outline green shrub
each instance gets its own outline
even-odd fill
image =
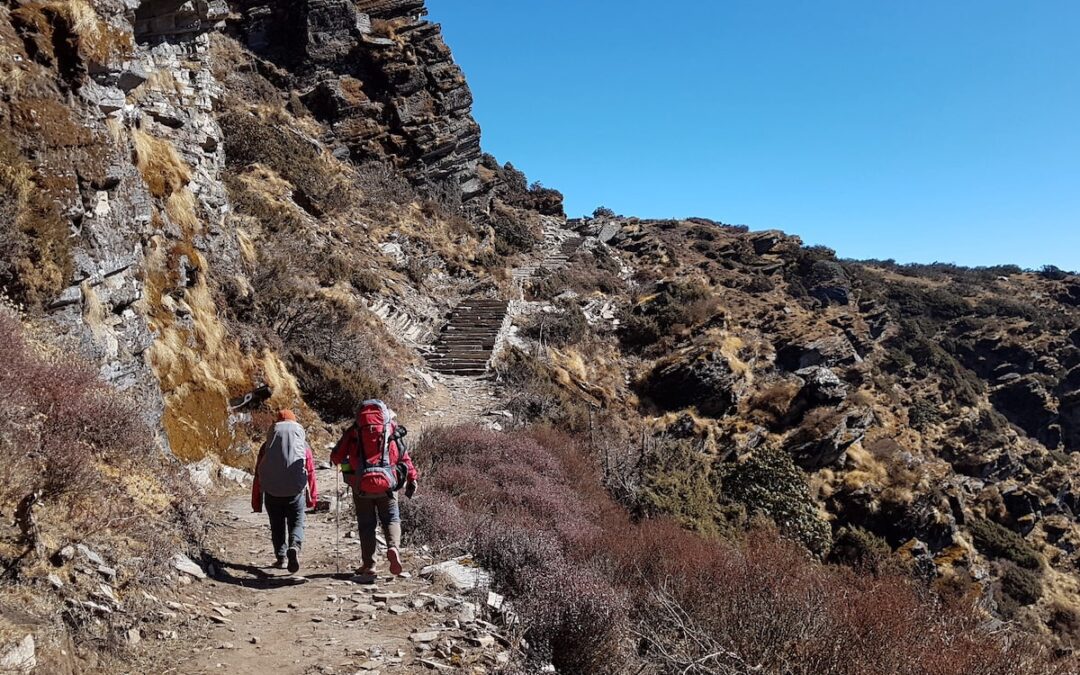
[[[724,466],[720,473],[722,497],[743,504],[750,514],[761,514],[772,519],[784,535],[802,544],[816,555],[822,556],[828,552],[833,542],[830,527],[818,514],[817,506],[812,498],[803,473],[787,453],[775,448],[763,448],[755,451],[744,461]]]
[[[834,536],[832,548],[829,553],[830,562],[873,570],[878,569],[892,554],[892,550],[886,540],[859,526],[852,525],[840,528]]]
[[[716,534],[722,521],[717,496],[710,480],[710,463],[706,457],[691,441],[670,439],[647,451],[644,459],[643,482],[639,497],[640,503],[647,516],[668,515],[682,526],[703,534]]]
[[[971,519],[970,527],[977,549],[986,555],[991,557],[1010,561],[1021,567],[1034,570],[1041,568],[1041,556],[1021,535],[995,522],[985,519]]]
[[[528,223],[515,212],[504,209],[496,209],[492,221],[492,227],[495,233],[495,252],[503,257],[532,250],[540,241]]]
[[[524,333],[529,337],[555,347],[562,347],[578,343],[585,337],[589,330],[589,324],[584,314],[577,304],[572,302],[560,303],[560,312],[553,314],[542,314],[537,316],[525,329]]]
[[[917,429],[923,430],[929,425],[940,422],[942,418],[941,414],[936,405],[932,402],[925,399],[919,399],[914,401],[909,409],[908,414],[910,424]]]
[[[711,288],[702,282],[694,280],[670,281],[658,282],[655,294],[623,312],[621,318],[620,339],[626,346],[640,348],[654,343],[663,336],[680,329],[687,329],[712,319],[717,311],[718,303]]]
[[[384,376],[380,378],[375,373],[356,369],[346,369],[322,359],[293,351],[290,360],[290,365],[304,398],[305,403],[318,412],[323,419],[329,421],[350,420],[364,400],[375,399],[392,400],[397,397],[392,379]]]
[[[328,156],[324,155],[318,146],[284,124],[271,122],[246,112],[229,112],[218,117],[226,143],[226,156],[230,167],[239,170],[256,162],[270,167],[294,186],[293,200],[303,209],[315,217],[346,207],[354,201],[355,196]]]
[[[1042,597],[1042,588],[1039,575],[1029,570],[1012,563],[1007,562],[1002,564],[1000,580],[1002,592],[1010,599],[1020,606],[1032,605]]]

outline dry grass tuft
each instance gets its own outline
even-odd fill
[[[132,135],[136,163],[151,193],[158,198],[166,198],[187,185],[191,179],[191,170],[179,156],[172,144],[167,140],[156,138],[141,129],[132,129]]]
[[[196,202],[193,194],[186,186],[169,195],[166,201],[165,210],[171,221],[178,226],[189,236],[198,231],[200,223],[196,211]]]
[[[41,305],[63,288],[71,275],[70,233],[66,223],[47,194],[38,184],[39,178],[8,138],[0,138],[0,288],[18,300],[34,306]]]
[[[59,45],[64,44],[66,34],[74,35],[74,44],[80,57],[85,61],[97,64],[103,64],[130,56],[133,52],[134,44],[130,33],[106,22],[87,0],[32,0],[22,4],[11,13],[14,19],[33,30],[32,40],[38,52],[53,60],[58,58],[56,51]]]

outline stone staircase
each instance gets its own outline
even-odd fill
[[[479,376],[487,373],[488,365],[500,341],[511,303],[506,300],[483,298],[469,298],[461,302],[453,311],[448,323],[438,337],[426,359],[434,371],[446,375]],[[514,269],[512,275],[519,288],[540,269],[556,270],[564,266],[584,242],[584,237],[558,227],[545,228],[544,257],[537,262]]]
[[[556,270],[566,265],[569,259],[582,245],[584,238],[567,230],[553,228],[545,231],[545,238],[544,249],[548,252],[540,261],[514,269],[512,273],[513,279],[520,284],[532,277],[541,269]]]
[[[462,301],[452,313],[449,322],[439,336],[427,360],[435,372],[452,375],[484,375],[507,315],[508,300],[472,298]]]

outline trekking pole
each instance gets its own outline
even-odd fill
[[[340,575],[339,556],[340,547],[339,542],[339,527],[340,505],[339,474],[339,470],[335,465],[334,469],[335,481],[335,538],[334,551],[335,575]]]

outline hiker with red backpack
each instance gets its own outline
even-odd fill
[[[269,429],[266,440],[260,448],[252,487],[251,504],[254,512],[261,512],[264,502],[269,517],[275,560],[273,567],[282,568],[287,564],[289,572],[294,574],[300,569],[299,554],[304,538],[305,508],[314,508],[317,502],[317,489],[313,456],[304,430],[291,410],[281,410],[274,425]]]
[[[407,430],[395,421],[396,414],[381,400],[364,401],[357,413],[355,422],[343,435],[333,450],[330,459],[331,463],[341,465],[346,482],[352,489],[361,543],[362,567],[357,574],[362,577],[373,577],[376,569],[375,554],[377,546],[376,523],[381,523],[386,543],[391,575],[399,575],[402,571],[400,552],[401,525],[397,492],[403,488],[407,497],[412,498],[417,485],[418,475],[403,440]]]

